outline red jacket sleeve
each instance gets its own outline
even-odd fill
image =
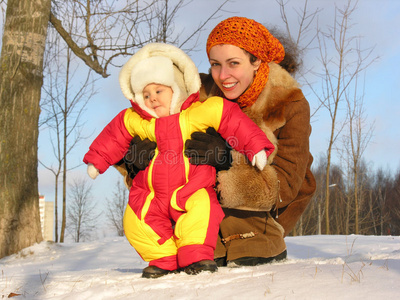
[[[126,110],[123,110],[108,124],[92,143],[84,157],[83,160],[85,164],[91,163],[99,170],[100,174],[104,173],[108,168],[111,165],[115,164],[123,158],[127,151],[132,137],[127,130],[124,123],[124,117]]]
[[[264,149],[266,151],[267,157],[274,151],[275,147],[269,140],[264,133],[240,108],[237,104],[224,99],[224,106],[220,126],[218,131],[221,135],[229,144],[233,148],[246,156],[251,161],[256,153]]]

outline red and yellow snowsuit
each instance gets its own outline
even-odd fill
[[[216,170],[208,165],[192,165],[184,154],[185,140],[190,139],[191,133],[200,131],[205,132],[208,127],[213,127],[237,150],[245,154],[250,161],[256,153],[264,149],[268,156],[275,149],[263,132],[241,111],[238,105],[218,97],[213,97],[203,102],[198,102],[199,93],[191,95],[182,106],[181,113],[159,118],[150,117],[136,105],[121,112],[109,123],[92,144],[89,151],[84,158],[84,163],[91,163],[102,173],[111,165],[115,164],[124,157],[133,136],[139,135],[141,139],[147,138],[158,143],[155,155],[148,167],[136,175],[130,190],[129,200],[124,217],[124,229],[127,239],[145,261],[162,269],[173,270],[201,260],[213,260],[220,222],[224,215],[217,199],[214,189]]]

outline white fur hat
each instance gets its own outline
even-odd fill
[[[136,103],[141,107],[145,106],[145,102],[143,96],[143,89],[149,84],[153,83],[160,84],[171,87],[173,92],[171,103],[171,108],[176,106],[178,99],[189,97],[188,96],[185,90],[182,94],[176,81],[178,81],[181,77],[183,81],[183,74],[178,71],[174,73],[174,68],[171,59],[161,56],[153,56],[142,60],[133,66],[130,79],[131,81],[131,85],[135,98]],[[174,78],[177,77],[177,80]],[[175,77],[175,73],[177,73]]]
[[[160,43],[152,43],[145,46],[136,52],[121,69],[119,77],[120,85],[123,93],[126,98],[135,102],[144,110],[154,117],[157,117],[153,110],[149,109],[144,105],[143,94],[143,89],[147,84],[156,83],[166,85],[171,87],[174,93],[171,103],[170,112],[171,114],[179,112],[182,104],[190,94],[194,93],[199,91],[201,83],[197,68],[189,56],[180,49],[172,45]]]

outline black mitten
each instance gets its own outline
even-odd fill
[[[128,171],[131,176],[131,172],[135,172],[132,178],[136,175],[138,171],[146,169],[149,164],[151,160],[154,156],[157,145],[156,143],[151,141],[147,138],[143,140],[138,136],[135,136],[130,143],[129,149],[124,158],[125,163]]]
[[[206,130],[206,133],[200,132],[195,132],[191,134],[191,139],[186,141],[185,146],[185,155],[190,158],[190,163],[197,165],[206,164],[210,165],[215,167],[217,171],[228,170],[231,166],[232,161],[231,154],[232,149],[229,145],[220,135],[214,128],[210,127]]]

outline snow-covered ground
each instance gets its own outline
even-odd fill
[[[16,299],[154,299],[323,299],[400,299],[400,236],[351,236],[310,236],[286,238],[288,250],[288,260],[284,262],[252,267],[227,268],[222,266],[217,273],[202,273],[198,275],[174,274],[156,279],[147,279],[141,278],[142,269],[147,266],[123,237],[106,238],[101,241],[75,244],[71,243],[59,244],[44,242],[25,249],[18,254],[0,259],[0,270],[1,274],[0,289],[1,299],[14,296]]]

